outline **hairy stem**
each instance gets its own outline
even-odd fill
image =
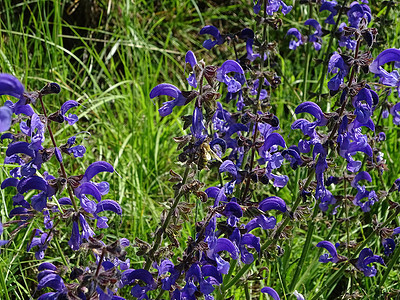
[[[54,137],[50,124],[48,120],[48,117],[41,94],[40,93],[39,98],[43,112],[47,120],[47,128],[54,148],[57,148],[57,144]],[[73,206],[75,211],[76,211],[77,213],[78,209],[75,199],[72,188],[68,183],[67,185],[67,189]],[[63,177],[67,180],[68,177],[63,163],[62,161],[59,161],[61,172]]]
[[[146,263],[144,269],[148,270],[150,267],[152,263],[152,259],[156,251],[157,251],[161,244],[162,239],[166,229],[168,226],[172,216],[178,204],[180,199],[183,195],[182,187],[185,185],[187,180],[190,168],[189,164],[188,166],[187,164],[185,171],[182,181],[182,184],[180,189],[176,192],[173,203],[170,209],[169,210],[168,214],[163,223],[161,226],[161,228],[157,230],[154,243],[152,249],[149,251],[148,256],[149,257],[146,261]]]

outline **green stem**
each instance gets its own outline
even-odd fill
[[[290,288],[289,286],[289,291],[292,291],[295,287],[297,281],[306,258],[311,244],[311,241],[315,226],[315,224],[314,220],[318,213],[319,207],[316,202],[314,209],[313,214],[310,220],[309,219],[307,234],[305,243],[302,250],[301,256],[291,283]]]
[[[54,237],[54,242],[55,240],[56,247],[62,260],[65,267],[69,269],[69,263],[68,263],[64,254],[64,253],[61,248],[58,240],[57,237]]]

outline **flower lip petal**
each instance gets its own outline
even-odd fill
[[[254,31],[249,28],[245,28],[239,33],[238,37],[241,39],[245,40],[250,39],[254,39]]]
[[[1,189],[3,189],[7,187],[14,186],[12,187],[17,187],[17,185],[19,181],[17,178],[16,178],[10,177],[12,178],[8,178],[4,180],[1,184]]]
[[[238,218],[241,218],[243,215],[243,211],[240,205],[235,202],[230,202],[228,203],[227,203],[223,212],[223,215],[227,216],[232,216],[232,215]]]
[[[48,270],[57,271],[57,267],[53,264],[48,262],[44,262],[46,263],[42,263],[38,268],[39,271]]]
[[[69,100],[65,102],[61,107],[61,114],[63,115],[70,109],[74,107],[79,106],[79,103],[77,101],[71,100]]]
[[[295,112],[296,114],[303,113],[308,113],[312,115],[318,120],[318,124],[319,126],[323,126],[327,124],[328,120],[324,115],[324,114],[321,109],[316,103],[307,101],[300,104],[300,105],[296,107]]]
[[[228,172],[229,173],[235,178],[237,178],[237,168],[235,164],[231,161],[229,160],[227,160],[223,162],[220,167],[219,170],[220,173],[224,172]]]
[[[15,77],[9,74],[4,73],[0,73],[0,96],[3,95],[8,95],[19,99],[23,95],[24,89],[24,88],[21,82]]]
[[[380,66],[389,62],[395,61],[399,62],[400,60],[400,49],[392,48],[383,51],[379,54],[369,67],[369,70],[373,73],[380,75],[386,71],[382,68]]]
[[[220,37],[220,33],[218,29],[214,26],[210,25],[207,25],[200,30],[199,34],[203,35],[204,34],[209,34],[213,36],[214,38],[218,39]]]
[[[153,88],[150,93],[150,98],[152,99],[158,96],[163,95],[169,96],[174,98],[178,98],[181,93],[181,92],[178,88],[171,84],[166,83],[162,83]]]
[[[258,208],[263,211],[265,212],[271,210],[278,210],[282,212],[282,213],[286,212],[287,209],[284,200],[276,196],[272,196],[265,199],[261,202],[260,203]]]
[[[215,278],[215,279],[220,285],[223,281],[222,274],[219,272],[218,271],[216,267],[212,265],[205,265],[201,267],[201,272],[203,277],[205,277],[209,276]]]
[[[9,145],[7,151],[6,149],[6,154],[7,156],[11,156],[18,153],[22,153],[27,155],[33,158],[34,156],[35,158],[35,151],[27,147],[30,145],[26,142],[16,142],[14,143]]]
[[[92,182],[85,182],[79,186],[78,198],[82,198],[82,195],[92,195],[99,203],[101,200],[101,195],[97,188],[96,187]]]
[[[263,293],[266,293],[270,295],[274,300],[280,300],[280,298],[278,294],[273,288],[269,287],[265,287],[261,289],[262,294]]]
[[[11,126],[12,120],[12,111],[9,107],[5,106],[1,106],[3,107],[0,107],[0,132],[3,132],[9,130]]]
[[[54,273],[51,273],[47,275],[40,280],[37,287],[37,290],[40,290],[45,287],[50,287],[57,291],[61,290],[65,288],[63,281],[60,276]]]
[[[278,145],[284,148],[286,147],[286,144],[282,136],[278,133],[271,133],[266,139],[262,148],[268,151],[272,146],[277,145]]]
[[[122,209],[120,205],[115,201],[111,200],[103,200],[98,203],[97,202],[96,214],[97,214],[103,211],[111,211],[119,215],[123,214],[122,213]]]
[[[153,277],[150,272],[144,269],[140,269],[132,270],[134,269],[129,269],[122,273],[122,277],[121,279],[123,286],[129,285],[134,283],[136,279],[137,280],[141,280],[148,285],[153,285],[154,281]]]
[[[354,178],[351,184],[352,187],[357,188],[358,182],[361,180],[365,180],[369,182],[372,182],[372,179],[370,175],[367,171],[360,171]]]
[[[218,70],[222,74],[224,75],[231,72],[235,72],[240,74],[244,74],[244,72],[240,64],[233,60],[228,60],[224,62]]]
[[[30,190],[38,190],[47,191],[48,185],[48,184],[45,180],[40,177],[36,176],[32,176],[32,177],[25,178],[20,181],[17,186],[17,189],[20,194],[22,194]]]
[[[221,251],[228,251],[231,255],[232,259],[237,259],[238,253],[237,255],[237,250],[233,243],[228,239],[226,238],[219,238],[216,243],[215,247],[213,248],[213,252],[216,253],[220,252]]]
[[[190,64],[193,69],[196,64],[197,66],[197,60],[193,52],[192,51],[188,51],[186,54],[185,58],[185,62]]]
[[[326,241],[320,241],[316,246],[316,247],[320,247],[324,248],[329,252],[333,259],[332,262],[336,262],[333,260],[337,260],[337,252],[335,247],[332,242]]]
[[[304,25],[308,25],[313,27],[317,30],[319,35],[322,35],[322,31],[321,26],[317,20],[313,19],[309,19],[305,21]]]
[[[103,161],[98,161],[94,163],[93,163],[89,166],[85,172],[84,177],[84,181],[89,181],[96,175],[101,172],[110,172],[110,173],[114,172],[112,165],[107,162]]]
[[[291,35],[295,36],[298,40],[301,40],[302,38],[302,36],[300,32],[297,28],[291,28],[287,31],[286,35]]]

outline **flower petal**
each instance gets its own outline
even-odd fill
[[[120,205],[115,201],[111,200],[103,200],[98,203],[97,204],[96,214],[97,214],[104,211],[111,211],[119,215],[123,214],[122,213],[122,209]]]
[[[276,196],[272,196],[265,199],[261,202],[260,203],[258,208],[263,211],[276,210],[278,210],[282,212],[282,213],[286,212],[287,209],[284,200]]]
[[[112,165],[104,161],[97,161],[99,162],[92,163],[87,169],[84,175],[84,181],[89,181],[96,175],[101,172],[114,172]]]
[[[274,300],[280,300],[280,298],[278,294],[273,288],[269,287],[265,287],[261,289],[262,294],[263,293],[266,293],[270,295]]]
[[[9,74],[3,73],[1,74],[0,75],[0,96],[3,95],[9,95],[19,99],[23,94],[24,90],[24,88],[21,82],[15,77]]]
[[[25,178],[20,181],[17,186],[17,189],[20,194],[22,194],[30,190],[38,190],[47,191],[48,185],[48,183],[42,178],[37,176],[33,176],[31,177]]]

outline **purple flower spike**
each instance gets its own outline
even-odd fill
[[[328,119],[324,116],[324,114],[321,109],[316,103],[307,101],[302,103],[295,109],[295,114],[304,113],[308,113],[314,116],[317,120],[316,125],[319,126],[324,126],[328,123]]]
[[[335,247],[331,242],[327,241],[321,241],[315,246],[324,248],[329,252],[331,257],[330,258],[328,254],[324,254],[320,256],[319,261],[319,262],[326,263],[330,262],[335,263],[339,262],[339,258]]]
[[[274,300],[280,300],[280,298],[278,294],[273,288],[269,287],[265,287],[261,289],[262,294],[263,293],[266,293],[270,295]]]
[[[295,40],[291,40],[289,44],[289,49],[294,50],[299,46],[303,44],[303,38],[301,34],[297,28],[290,28],[287,33],[286,35],[293,35],[296,39],[297,37],[297,43]]]
[[[208,50],[212,49],[215,45],[220,45],[224,43],[225,41],[225,37],[221,35],[219,31],[216,27],[211,25],[207,25],[200,30],[200,34],[202,35],[204,34],[208,34],[212,35],[215,39],[213,42],[211,39],[209,39],[203,42],[203,47],[207,49]]]
[[[283,213],[285,213],[287,209],[284,200],[276,196],[272,196],[265,199],[261,202],[260,203],[258,208],[263,211],[265,212],[271,210],[278,210],[282,212]]]
[[[228,88],[228,92],[233,93],[234,93],[238,92],[241,88],[241,83],[236,80],[232,77],[227,76],[228,73],[233,72],[240,74],[244,74],[244,72],[240,64],[235,61],[231,60],[226,60],[222,65],[217,71],[217,80],[226,84]]]
[[[4,73],[0,73],[0,96],[3,95],[7,95],[20,99],[23,95],[24,92],[24,88],[21,82],[15,77],[9,74]]]
[[[176,106],[181,106],[185,105],[187,100],[179,89],[173,85],[165,83],[158,85],[151,90],[150,94],[150,98],[152,99],[158,96],[164,95],[169,96],[174,98],[174,100],[168,101],[163,103],[163,105],[159,110],[159,112],[160,116],[164,117],[172,113],[172,109]]]

